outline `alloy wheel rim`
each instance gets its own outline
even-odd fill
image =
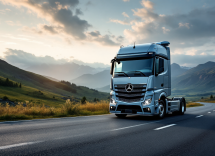
[[[184,103],[182,103],[182,112],[184,112]]]
[[[160,105],[159,108],[159,113],[160,117],[162,117],[164,113],[164,109],[163,105]]]

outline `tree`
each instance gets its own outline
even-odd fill
[[[202,96],[201,99],[204,99]]]
[[[213,95],[212,96],[211,94],[210,99],[213,99]]]
[[[96,102],[97,102],[97,99],[95,97],[93,101]]]
[[[19,88],[22,88],[22,86],[20,82]]]
[[[95,98],[94,99],[93,101],[95,102],[99,102],[99,99]]]
[[[84,96],[81,100],[81,104],[85,104],[86,102],[86,97]]]

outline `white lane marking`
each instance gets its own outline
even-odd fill
[[[210,113],[212,112],[207,112]]]
[[[5,121],[5,123],[17,123],[19,121]]]
[[[202,117],[204,115],[198,115],[200,116],[196,116],[196,118]]]
[[[0,146],[0,150],[2,150],[16,147],[23,146],[30,145],[42,142],[44,141],[38,141],[36,142],[29,142],[16,144],[3,146]]]
[[[116,131],[130,128],[141,126],[146,125],[152,123],[161,122],[159,121],[154,121],[156,122],[151,122],[142,124],[136,125],[125,127],[120,128],[111,130],[112,131]]]
[[[159,130],[170,127],[177,125],[175,124],[172,124],[165,126],[154,129],[155,130]]]

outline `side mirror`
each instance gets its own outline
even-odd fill
[[[159,72],[159,59],[157,57],[155,60],[155,76],[158,76]]]
[[[111,60],[111,67],[110,74],[113,75],[113,72],[115,60],[113,60],[115,59]]]

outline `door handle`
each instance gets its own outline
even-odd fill
[[[162,83],[161,86],[162,87],[165,85]]]

